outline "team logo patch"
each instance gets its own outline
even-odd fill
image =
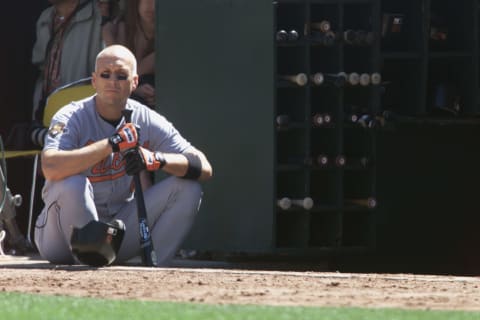
[[[60,134],[64,132],[65,132],[65,124],[61,122],[56,122],[58,123],[55,123],[50,127],[49,132],[50,137],[54,138]]]

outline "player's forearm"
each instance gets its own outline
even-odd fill
[[[44,175],[47,180],[60,180],[73,175],[79,174],[100,161],[106,158],[112,151],[111,147],[106,138],[102,140],[81,148],[69,151],[48,149],[42,152],[42,170]]]
[[[167,154],[169,153],[165,154],[166,165],[162,169],[168,173],[179,177],[183,177],[187,173],[189,165],[188,159],[182,154]],[[201,181],[206,180],[212,177],[212,168],[209,162],[206,158],[203,153],[195,149],[195,152],[190,152],[195,154],[199,157],[201,164],[201,173],[198,179]]]

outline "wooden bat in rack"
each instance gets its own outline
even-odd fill
[[[357,205],[365,207],[372,209],[376,207],[377,206],[377,202],[375,198],[373,197],[369,197],[367,198],[353,198],[345,199],[345,202],[351,204]]]
[[[279,76],[280,79],[289,81],[298,85],[299,86],[303,86],[307,84],[308,80],[308,78],[306,74],[304,73],[298,73],[300,74],[292,75],[283,75]]]
[[[326,20],[322,20],[321,22],[312,22],[310,25],[311,29],[319,30],[322,32],[326,32],[331,30],[331,26],[330,22]]]
[[[306,197],[302,199],[291,199],[287,197],[285,197],[278,200],[277,199],[277,204],[281,209],[286,210],[290,209],[292,205],[295,205],[304,209],[309,210],[314,206],[314,202],[312,198],[308,197]]]

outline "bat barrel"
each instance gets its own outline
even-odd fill
[[[307,210],[309,210],[313,207],[314,203],[313,199],[309,197],[305,197],[304,199],[298,199],[292,200],[292,204],[296,205],[303,208]]]
[[[292,203],[290,199],[286,197],[285,197],[278,200],[277,199],[277,204],[281,209],[286,210],[290,208]]]

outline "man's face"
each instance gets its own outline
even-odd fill
[[[138,82],[138,76],[132,72],[132,65],[124,59],[113,55],[109,55],[98,58],[97,62],[97,67],[95,72],[93,73],[92,82],[97,92],[97,99],[100,99],[103,104],[114,105],[119,108],[123,108],[126,100],[137,86]]]

